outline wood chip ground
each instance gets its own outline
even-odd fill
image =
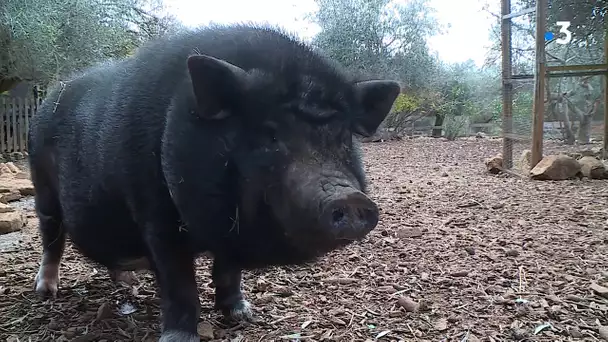
[[[259,322],[242,325],[227,324],[212,308],[213,290],[210,286],[209,259],[200,259],[197,267],[202,311],[198,332],[203,340],[232,341],[600,341],[608,338],[608,299],[604,298],[608,280],[608,181],[588,179],[556,182],[535,181],[503,174],[491,175],[485,171],[484,160],[501,151],[500,139],[464,139],[450,142],[439,139],[420,138],[400,141],[364,144],[365,160],[373,197],[382,208],[381,220],[376,230],[363,242],[332,253],[318,263],[299,267],[285,267],[244,273],[244,290],[254,307]],[[141,283],[132,288],[113,284],[104,269],[85,261],[69,244],[61,266],[61,287],[58,299],[43,301],[32,292],[32,284],[38,265],[41,250],[35,219],[30,217],[29,223],[15,240],[14,248],[0,252],[0,341],[157,341],[159,328],[159,303],[151,274],[140,274]],[[562,146],[546,143],[546,153],[568,151]],[[514,155],[518,156],[527,145],[516,146]]]

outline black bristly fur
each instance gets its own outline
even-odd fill
[[[233,286],[240,285],[240,269],[306,262],[351,242],[332,240],[329,233],[317,228],[322,203],[329,195],[324,192],[342,183],[365,193],[366,185],[357,142],[353,137],[360,119],[369,115],[355,90],[353,79],[336,64],[310,48],[276,29],[243,25],[209,27],[147,44],[131,58],[99,65],[59,85],[51,92],[32,120],[29,135],[29,157],[36,194],[36,208],[41,220],[41,234],[47,238],[54,234],[45,218],[61,222],[74,243],[83,254],[111,269],[120,268],[123,261],[147,256],[156,273],[164,300],[164,330],[194,332],[198,309],[190,260],[201,252],[211,251],[219,265],[214,280],[231,279],[223,286],[227,294],[215,299],[219,306],[234,310],[243,298]],[[194,97],[193,82],[213,82],[205,79],[205,69],[193,63],[191,71],[198,79],[191,79],[185,60],[195,52],[233,64],[247,72],[240,80],[205,84],[195,89],[208,89],[225,98],[217,99],[217,106],[207,108]],[[226,115],[216,119],[205,117],[218,113],[219,105]],[[376,128],[368,123],[365,130]]]

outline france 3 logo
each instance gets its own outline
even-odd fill
[[[559,34],[561,34],[566,35],[560,38],[555,39],[556,44],[565,45],[571,42],[572,38],[572,32],[568,30],[572,22],[568,21],[557,21],[556,24],[559,28]],[[545,33],[545,41],[550,41],[554,39],[556,35],[552,32],[549,31]]]

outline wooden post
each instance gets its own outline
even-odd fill
[[[26,138],[27,136],[25,122],[25,118],[27,117],[30,107],[30,97],[24,97],[23,100],[22,111],[19,115],[19,152],[24,152],[26,149]]]
[[[5,142],[6,140],[6,133],[5,135],[8,113],[6,103],[7,102],[5,97],[0,97],[0,120],[1,118],[0,127],[0,153],[4,153],[6,148]]]
[[[12,131],[10,136],[11,138],[11,142],[9,145],[9,152],[15,152],[17,147],[17,118],[18,106],[18,102],[17,98],[13,98],[12,105],[12,117],[11,121],[12,127]]]
[[[604,128],[603,149],[603,159],[608,159],[608,72],[604,74]],[[608,66],[608,24],[605,27],[604,54],[604,63]]]
[[[502,154],[503,160],[503,167],[506,169],[511,169],[513,164],[513,139],[511,138],[513,122],[512,117],[512,104],[513,100],[512,87],[512,58],[511,53],[512,23],[511,18],[504,18],[511,13],[511,0],[502,0],[501,5],[501,39],[502,61],[502,114],[503,150]]]
[[[23,128],[22,121],[21,117],[26,109],[26,103],[27,97],[24,97],[19,99],[19,110],[17,118],[17,126],[18,130],[17,135],[18,133],[17,140],[17,151],[20,152],[22,151],[22,147],[23,141],[22,136]]]
[[[532,143],[530,166],[532,169],[543,158],[543,139],[544,117],[545,108],[544,104],[545,100],[545,87],[546,75],[545,52],[545,37],[547,14],[547,0],[537,0],[536,5],[536,52],[535,57],[536,61],[535,72],[535,85],[533,107],[533,120]]]
[[[24,119],[25,128],[24,145],[24,151],[22,152],[27,152],[29,147],[29,122],[30,116],[33,116],[37,108],[37,98],[35,97],[29,100],[29,109],[25,112]]]

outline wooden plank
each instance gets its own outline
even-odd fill
[[[549,73],[544,77],[553,78],[569,77],[586,76],[602,76],[606,74],[606,70],[592,70],[588,71],[584,71],[564,72],[555,72]],[[530,74],[520,74],[518,75],[512,75],[510,80],[521,80],[534,79],[536,75]]]
[[[26,132],[25,127],[25,119],[27,116],[30,109],[30,106],[31,102],[29,97],[25,97],[27,98],[23,98],[23,107],[22,105],[23,111],[20,113],[19,118],[19,124],[20,136],[19,134],[20,142],[19,151],[24,153],[25,149]]]
[[[13,98],[12,104],[11,119],[11,124],[12,130],[10,135],[11,141],[9,145],[9,152],[14,152],[16,147],[16,141],[17,123],[16,125],[17,117],[18,107],[16,98]]]
[[[17,151],[20,152],[22,151],[23,137],[22,138],[23,128],[23,123],[22,116],[24,115],[26,108],[26,98],[20,98],[19,101],[19,111],[17,117],[17,126],[18,130],[17,143]]]
[[[522,16],[529,13],[536,11],[536,8],[534,7],[530,7],[532,8],[525,9],[517,12],[506,14],[507,15],[503,14],[502,17],[503,21],[505,21],[508,19],[510,19]],[[510,9],[509,8],[509,11],[510,13]],[[510,3],[509,6],[510,7]]]
[[[546,30],[547,10],[547,0],[537,0],[536,7],[536,52],[535,57],[536,61],[535,72],[535,85],[533,105],[533,123],[532,140],[530,166],[532,169],[542,159],[543,153],[543,134],[545,105],[544,107],[545,97],[546,65],[545,60],[545,44],[544,35]]]
[[[469,127],[472,128],[490,128],[496,126],[496,123],[489,122],[491,123],[482,123],[470,124]]]
[[[17,151],[22,151],[22,146],[23,142],[22,133],[23,132],[22,117],[25,111],[26,107],[26,98],[20,98],[18,99],[19,103],[19,109],[17,117],[17,126],[18,130],[17,143]]]
[[[21,98],[16,98],[16,104],[15,109],[13,112],[13,147],[12,152],[14,152],[18,151],[19,147],[19,128],[18,123],[19,114],[21,110]]]
[[[2,153],[6,151],[6,139],[5,128],[7,120],[6,119],[8,115],[6,105],[7,107],[7,102],[5,97],[0,97],[0,149],[0,153]]]
[[[603,159],[608,159],[608,74],[604,74],[604,129],[603,150]],[[604,48],[604,52],[605,64],[608,64],[608,28],[606,28],[605,35]]]
[[[513,141],[511,137],[513,124],[512,112],[513,94],[512,89],[513,85],[510,79],[512,74],[512,58],[511,54],[512,46],[512,24],[511,20],[503,20],[501,23],[501,39],[502,61],[502,126],[503,140],[502,145],[503,167],[506,169],[511,169],[513,164]],[[503,17],[510,14],[511,8],[511,0],[502,0],[501,5],[501,10]]]
[[[36,110],[36,99],[32,97],[29,101],[30,106],[29,107],[29,111],[26,112],[24,117],[25,135],[24,152],[28,151],[29,147],[29,142],[28,138],[29,130],[29,122],[30,116],[34,114]]]
[[[592,64],[588,65],[573,65],[551,66],[547,66],[547,68],[546,68],[548,72],[557,71],[579,71],[596,70],[603,71],[604,73],[608,71],[608,64]]]

